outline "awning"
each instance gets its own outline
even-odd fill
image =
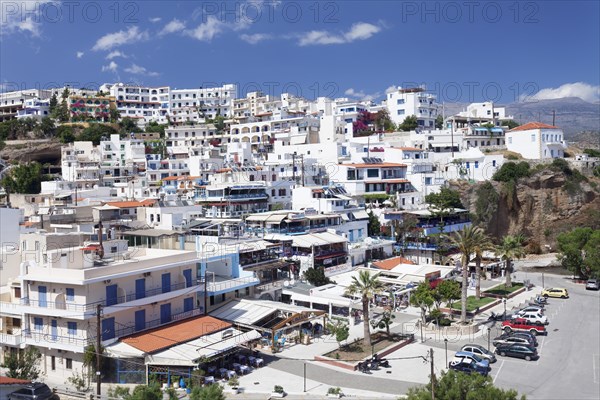
[[[105,351],[108,356],[114,358],[136,358],[144,356],[144,352],[128,344],[119,341],[112,344],[106,347],[105,346]]]
[[[360,211],[353,211],[352,214],[354,215],[355,219],[368,219],[369,217],[368,213],[367,212],[363,210],[358,210]]]
[[[255,330],[244,333],[236,329],[232,328],[202,337],[186,343],[175,346],[161,352],[146,357],[146,364],[151,365],[195,366],[198,364],[197,360],[204,357],[208,358],[213,357],[251,341],[262,337],[261,333]]]
[[[335,197],[343,200],[352,200],[352,198],[347,196],[343,195],[336,194]]]
[[[341,213],[340,215],[343,221],[349,221],[349,218],[347,214],[345,213]]]

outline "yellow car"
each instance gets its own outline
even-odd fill
[[[548,297],[562,298],[564,299],[569,297],[568,291],[566,289],[562,288],[547,288],[549,289],[544,289],[541,294],[543,296],[547,298]]]

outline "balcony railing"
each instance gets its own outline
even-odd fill
[[[24,335],[27,343],[30,344],[44,343],[46,347],[52,344],[60,344],[65,345],[76,346],[82,348],[94,342],[92,338],[80,338],[75,335],[71,335],[65,336],[55,335],[51,333],[34,331],[30,330],[25,330]]]
[[[0,333],[0,343],[11,346],[19,346],[23,341],[23,336],[20,334],[16,335],[14,334],[10,334]]]
[[[207,289],[208,292],[219,292],[224,290],[231,289],[245,285],[259,282],[258,278],[252,277],[243,277],[241,278],[236,278],[224,281],[218,282],[212,282],[208,278]]]

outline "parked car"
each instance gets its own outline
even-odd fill
[[[488,376],[489,368],[485,368],[480,366],[477,362],[472,360],[466,359],[464,361],[455,364],[449,363],[449,369],[455,370],[469,374],[473,372],[479,373],[484,376]]]
[[[586,284],[586,290],[600,290],[600,281],[597,279],[589,279]]]
[[[535,323],[540,323],[544,325],[545,325],[549,324],[548,318],[545,316],[537,312],[529,311],[523,313],[519,315],[519,318],[527,319],[529,321]]]
[[[488,350],[484,347],[476,344],[468,344],[461,347],[461,352],[469,352],[474,354],[483,359],[487,359],[491,363],[495,363],[497,360],[494,354]]]
[[[525,331],[529,332],[534,335],[542,335],[547,333],[544,324],[532,322],[526,319],[520,318],[516,318],[514,319],[502,322],[503,331],[507,332],[518,331]]]
[[[549,289],[544,289],[541,294],[542,296],[547,297],[563,298],[564,299],[568,298],[569,296],[567,289],[563,288],[547,288]]]
[[[514,336],[524,337],[530,340],[531,344],[532,342],[535,347],[539,346],[538,345],[538,341],[536,335],[531,334],[530,332],[522,331],[514,331],[510,333],[510,334]]]
[[[490,360],[484,359],[473,353],[464,351],[460,351],[455,354],[454,358],[450,362],[450,364],[458,364],[463,363],[467,360],[471,360],[477,363],[479,367],[489,369]]]
[[[520,315],[529,312],[536,312],[540,314],[544,314],[544,306],[530,305],[528,306],[523,308],[516,312],[515,315],[519,316]]]
[[[8,395],[8,400],[58,400],[58,396],[52,392],[52,391],[45,383],[36,382],[27,385],[24,387]]]
[[[512,343],[523,344],[531,346],[535,346],[535,342],[529,337],[522,336],[520,335],[516,335],[514,331],[509,333],[505,333],[493,339],[492,344],[496,347]]]
[[[501,356],[508,356],[513,357],[522,358],[528,361],[534,360],[539,357],[536,348],[522,344],[508,344],[506,345],[502,345],[496,348],[495,352]]]

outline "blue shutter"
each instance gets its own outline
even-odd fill
[[[169,303],[161,305],[160,310],[160,321],[162,325],[171,321],[171,305],[172,304]]]
[[[110,317],[112,318],[107,318],[102,320],[102,330],[101,337],[102,335],[102,340],[106,340],[113,339],[115,336],[115,322],[114,317]]]
[[[106,286],[106,305],[109,306],[113,305],[118,303],[117,294],[117,285],[116,284],[112,285]]]
[[[39,317],[35,317],[34,320],[34,330],[40,332],[43,330],[43,318]]]
[[[186,284],[186,288],[192,286],[192,271],[191,269],[187,269],[183,271],[183,275],[185,279]]]
[[[145,298],[145,279],[143,278],[141,279],[137,279],[135,284],[136,292],[135,298],[137,299],[141,299]]]
[[[184,298],[183,304],[184,308],[184,312],[192,311],[194,303],[193,302],[193,297],[188,297],[190,298]]]
[[[77,333],[77,323],[75,322],[67,322],[68,330],[68,335],[76,335]]]
[[[51,319],[51,339],[55,341],[57,340],[58,334],[57,320],[53,319],[52,321]]]
[[[72,288],[66,288],[66,300],[69,301],[74,301],[74,289]]]
[[[135,312],[135,332],[140,331],[145,329],[145,323],[146,325],[145,316],[145,310],[143,309]]]
[[[164,273],[166,274],[162,274],[162,293],[165,293],[170,292],[171,288],[171,274],[169,273]]]
[[[39,307],[47,307],[47,287],[45,286],[38,286],[38,303]]]

